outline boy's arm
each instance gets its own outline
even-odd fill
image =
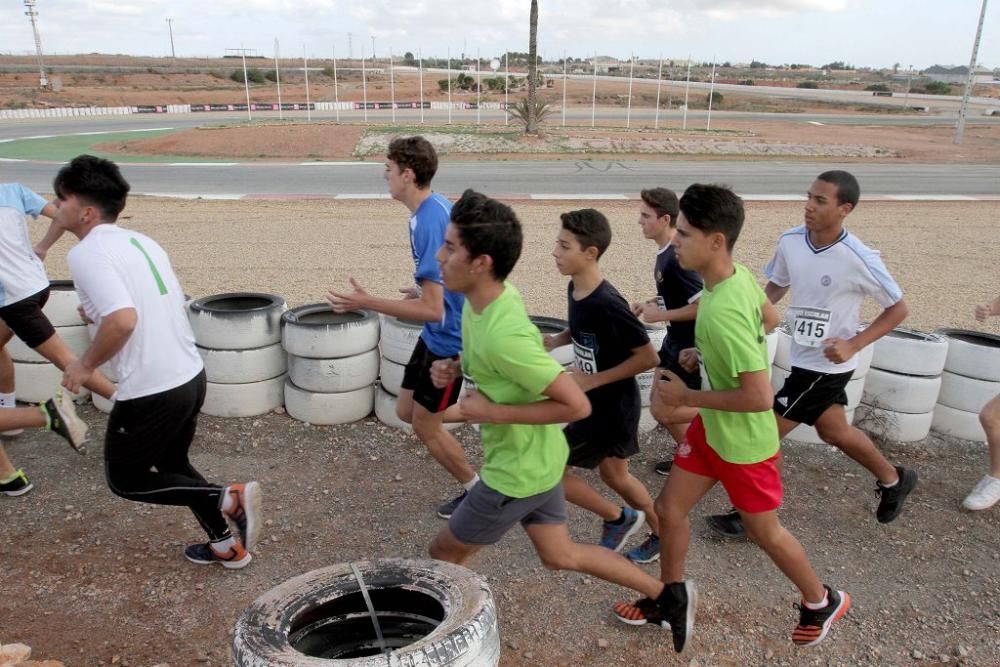
[[[653,368],[659,363],[659,356],[651,342],[631,350],[631,355],[620,364],[594,374],[587,374],[580,372],[572,372],[571,375],[585,392],[601,386],[636,376]]]
[[[897,327],[908,316],[908,308],[904,300],[901,299],[893,305],[887,308],[866,328],[849,339],[831,338],[825,340],[824,354],[831,361],[835,363],[844,363],[865,347],[873,343]]]
[[[676,309],[660,309],[656,300],[644,303],[638,315],[646,322],[674,322],[695,320],[697,315],[698,307],[698,300]]]
[[[763,412],[773,408],[773,390],[766,370],[739,373],[740,387],[735,389],[712,391],[693,390],[687,387],[681,379],[670,371],[660,368],[655,382],[653,400],[662,400],[668,405],[705,408],[729,412]]]
[[[975,307],[975,317],[977,321],[984,322],[991,316],[1000,316],[1000,295],[992,302],[979,305]]]
[[[572,338],[568,329],[557,334],[543,336],[543,343],[546,350],[550,351],[556,348],[571,344],[572,342]]]
[[[462,412],[468,422],[477,423],[543,425],[579,421],[590,415],[591,407],[588,398],[567,373],[560,373],[542,393],[549,399],[531,403],[516,405],[505,405],[494,403],[477,391],[471,392],[460,401]]]
[[[327,300],[336,312],[342,312],[367,309],[402,319],[418,321],[442,321],[444,314],[444,289],[442,285],[430,280],[422,280],[420,294],[417,298],[389,299],[371,296],[354,278],[350,278],[353,292],[342,292],[328,291]]]
[[[777,326],[780,322],[780,315],[771,301],[765,301],[761,306],[764,330],[766,334],[770,334]]]
[[[40,215],[46,216],[52,220],[44,237],[35,245],[33,249],[35,253],[40,259],[44,261],[48,251],[58,240],[66,230],[54,220],[57,210],[57,208],[53,202],[48,202],[41,210]]]
[[[765,286],[764,291],[770,303],[775,304],[779,303],[784,297],[790,289],[790,285],[780,286],[770,280]]]

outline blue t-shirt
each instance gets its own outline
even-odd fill
[[[444,242],[446,228],[450,220],[451,203],[442,195],[433,192],[415,211],[410,220],[410,244],[415,267],[414,279],[418,287],[424,280],[443,285],[436,254]],[[438,356],[447,357],[457,355],[461,350],[461,315],[465,297],[460,293],[452,292],[444,288],[444,308],[442,321],[436,322],[425,322],[421,336],[430,351]]]
[[[0,184],[0,307],[11,305],[45,289],[49,284],[42,262],[34,253],[25,221],[25,215],[38,216],[46,205],[46,200],[19,183]]]

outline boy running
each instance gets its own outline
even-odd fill
[[[596,209],[585,209],[561,214],[562,226],[553,253],[559,273],[572,277],[568,285],[568,308],[569,330],[543,338],[547,350],[573,343],[577,363],[570,375],[586,393],[592,407],[590,417],[569,424],[564,431],[570,450],[568,466],[589,469],[598,468],[602,480],[626,502],[627,506],[617,506],[568,469],[563,478],[566,500],[604,518],[600,545],[619,553],[629,538],[648,522],[653,532],[643,543],[627,554],[632,561],[647,563],[659,559],[658,522],[650,495],[643,484],[629,473],[628,458],[639,452],[638,431],[641,403],[635,376],[655,366],[658,358],[645,330],[621,295],[601,274],[599,260],[610,244],[612,234],[608,219]]]
[[[976,511],[988,509],[1000,501],[1000,393],[988,401],[980,412],[979,419],[987,438],[990,466],[990,472],[979,481],[962,502],[962,506],[969,510]],[[1000,316],[1000,295],[991,302],[976,306],[974,313],[977,321],[984,322],[991,316]]]
[[[64,369],[63,387],[75,392],[90,379],[101,364],[110,361],[119,378],[116,401],[108,418],[104,457],[108,486],[117,495],[131,501],[190,507],[210,541],[186,547],[184,557],[197,564],[219,564],[228,569],[244,568],[251,560],[250,552],[259,533],[261,492],[257,481],[224,487],[209,483],[190,463],[188,456],[206,390],[206,375],[187,316],[183,292],[165,251],[151,237],[117,226],[116,221],[126,202],[129,186],[113,162],[83,154],[61,169],[55,179],[57,222],[81,240],[66,256],[86,318],[97,324],[97,332],[87,352]],[[232,536],[226,518],[238,526],[239,540]]]
[[[390,141],[385,167],[385,176],[391,196],[410,210],[409,237],[415,269],[414,280],[417,286],[399,289],[406,295],[402,300],[381,298],[370,295],[351,277],[352,293],[329,292],[327,297],[336,312],[367,309],[402,319],[423,322],[422,332],[405,370],[397,405],[397,415],[403,421],[412,425],[414,432],[432,455],[464,488],[461,494],[437,508],[437,515],[446,520],[480,478],[470,465],[460,444],[444,427],[445,411],[459,399],[462,377],[456,377],[454,383],[438,389],[431,381],[430,366],[439,359],[457,359],[461,349],[461,319],[463,296],[446,288],[443,284],[435,255],[443,243],[452,203],[431,189],[431,182],[438,168],[438,159],[434,148],[425,138],[417,136]]]
[[[674,243],[681,266],[697,271],[706,283],[700,302],[695,334],[697,349],[683,350],[679,362],[690,370],[697,367],[699,353],[708,375],[710,390],[692,390],[670,370],[658,370],[654,391],[665,404],[699,408],[699,412],[677,449],[672,471],[656,502],[662,541],[661,576],[671,596],[661,604],[648,599],[614,605],[617,618],[628,624],[669,623],[676,641],[683,645],[691,633],[695,605],[694,584],[683,580],[690,533],[689,513],[696,503],[720,481],[754,539],[801,593],[800,620],[791,637],[794,643],[807,647],[822,642],[833,622],[845,615],[851,603],[848,595],[821,584],[801,544],[779,523],[777,512],[782,500],[782,484],[777,464],[780,443],[773,413],[765,333],[767,321],[777,321],[777,314],[747,269],[732,260],[732,250],[745,220],[742,200],[726,187],[695,184],[687,189],[680,201],[680,213]]]
[[[703,287],[703,281],[696,272],[683,268],[677,260],[675,248],[672,243],[675,233],[679,209],[677,195],[667,188],[653,188],[640,191],[639,222],[644,237],[655,242],[658,248],[654,271],[657,298],[633,305],[633,312],[647,322],[665,322],[668,326],[659,354],[659,366],[677,374],[690,389],[701,389],[701,378],[699,371],[689,372],[678,363],[680,351],[694,347],[694,332],[698,298]],[[696,409],[666,406],[658,402],[650,405],[651,415],[669,431],[676,444],[681,442],[690,423],[697,414]],[[669,474],[673,460],[665,460],[656,464],[655,471],[661,475]]]
[[[857,180],[846,171],[830,171],[820,174],[809,188],[805,209],[805,224],[783,233],[764,272],[768,279],[765,291],[771,303],[777,304],[791,288],[791,304],[785,316],[791,326],[791,373],[775,396],[773,406],[781,439],[801,423],[814,426],[822,440],[845,453],[875,476],[880,500],[876,513],[877,521],[889,524],[901,514],[904,501],[917,485],[918,475],[914,470],[890,464],[865,433],[848,423],[844,406],[848,403],[845,389],[857,365],[856,353],[890,332],[906,318],[908,311],[899,287],[888,272],[878,252],[867,247],[844,227],[845,218],[856,208],[861,194]],[[738,538],[745,535],[738,511],[708,517],[709,526],[723,536]],[[885,309],[868,327],[858,332],[860,307],[869,295]]]
[[[51,247],[61,236],[64,230],[52,221],[43,239],[32,248],[24,216],[54,218],[57,209],[54,202],[49,202],[24,186],[16,183],[0,184],[0,409],[15,409],[15,380],[13,360],[5,347],[15,334],[27,345],[62,370],[75,358],[42,310],[49,296],[49,282],[42,261]],[[0,494],[21,495],[34,488],[21,469],[16,471],[0,443]],[[101,373],[96,373],[86,386],[106,398],[110,398],[115,388]],[[0,427],[0,435],[14,436],[23,431],[22,427]],[[29,426],[37,425],[37,411],[33,410]],[[66,401],[60,400],[51,405],[65,405]]]
[[[444,387],[463,372],[471,390],[459,402],[460,409],[469,422],[480,423],[484,460],[481,479],[430,544],[429,552],[436,559],[465,565],[481,547],[497,543],[510,528],[520,521],[545,567],[586,573],[633,589],[652,599],[663,595],[664,585],[618,554],[598,546],[573,543],[568,532],[562,482],[569,449],[559,423],[585,419],[591,410],[584,392],[545,351],[539,331],[529,318],[518,290],[505,281],[521,253],[523,236],[519,222],[511,208],[468,189],[454,206],[444,245],[437,254],[446,287],[466,295],[463,320],[463,350],[461,362],[438,360],[433,367],[435,385]]]

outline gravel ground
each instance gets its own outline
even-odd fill
[[[333,563],[384,556],[421,556],[441,523],[431,511],[456,488],[415,439],[368,420],[346,426],[317,428],[272,413],[256,419],[202,419],[192,458],[208,477],[224,482],[256,478],[265,483],[267,525],[253,565],[239,573],[192,566],[181,557],[181,547],[202,537],[191,516],[184,510],[128,503],[111,495],[104,484],[99,445],[82,460],[47,434],[27,434],[10,442],[9,452],[37,484],[34,492],[20,499],[0,498],[2,597],[0,601],[0,642],[25,642],[35,655],[74,665],[226,665],[234,619],[252,599],[293,575]],[[984,446],[934,436],[917,445],[884,445],[890,458],[919,469],[922,482],[899,521],[885,527],[874,520],[874,482],[845,457],[823,447],[787,445],[785,522],[808,549],[823,579],[852,593],[855,606],[820,648],[797,650],[788,639],[796,618],[794,589],[754,546],[713,539],[696,518],[688,571],[701,587],[702,601],[694,638],[684,657],[675,657],[666,632],[618,625],[610,616],[610,603],[629,595],[619,588],[572,573],[549,573],[539,565],[524,534],[516,530],[472,564],[488,577],[497,598],[504,649],[502,665],[626,665],[656,663],[687,665],[869,665],[1000,664],[1000,513],[962,513],[957,504],[986,467]],[[317,301],[328,286],[345,285],[349,274],[384,295],[409,282],[410,270],[405,237],[405,211],[395,202],[178,202],[136,198],[129,204],[124,224],[150,233],[166,247],[187,290],[193,296],[238,289],[278,292],[292,305]],[[995,259],[995,203],[885,204],[864,204],[851,219],[853,229],[881,251],[912,305],[911,326],[927,329],[947,325],[977,328],[969,315],[973,304],[994,296],[1000,275]],[[554,270],[549,256],[560,213],[574,203],[515,203],[527,230],[526,252],[513,276],[534,313],[564,316],[564,281]],[[638,234],[633,203],[600,203],[617,235],[603,263],[608,276],[627,297],[648,295],[653,247]],[[750,204],[746,234],[737,247],[738,259],[759,271],[781,229],[799,223],[800,204]],[[662,482],[651,470],[670,438],[658,430],[645,437],[633,467],[652,490]],[[571,509],[570,529],[580,540],[597,540],[598,524],[581,512]],[[65,277],[65,240],[49,257],[50,277]],[[475,463],[482,458],[476,435],[466,427],[457,432]],[[106,418],[89,406],[81,410],[99,442]],[[715,490],[695,512],[724,510],[725,495]]]

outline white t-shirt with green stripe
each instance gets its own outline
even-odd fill
[[[135,308],[138,318],[136,328],[124,346],[110,361],[119,379],[118,400],[128,400],[164,392],[188,382],[202,370],[203,362],[195,347],[195,338],[186,313],[183,291],[164,250],[146,235],[111,224],[99,224],[68,252],[67,260],[81,303],[87,316],[99,326],[103,318],[120,309]]]

